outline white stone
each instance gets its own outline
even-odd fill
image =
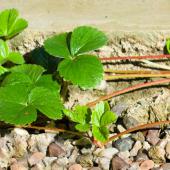
[[[142,145],[140,141],[136,141],[136,142],[133,147],[131,151],[130,150],[130,155],[133,156],[137,156],[138,152],[142,147]]]
[[[143,144],[143,149],[147,150],[148,151],[149,150],[151,146],[150,145],[147,141],[144,141]]]

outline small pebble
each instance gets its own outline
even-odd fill
[[[25,167],[21,164],[19,163],[15,163],[10,166],[10,170],[27,170],[28,168],[29,167]]]
[[[144,141],[143,144],[143,149],[147,151],[151,148],[151,145],[146,141]]]
[[[147,133],[146,139],[150,144],[155,145],[159,142],[160,138],[159,137],[160,131],[158,130],[148,130],[148,135]]]
[[[170,170],[170,163],[166,163],[161,166],[162,170]]]
[[[141,162],[140,161],[148,160],[149,159],[145,151],[146,150],[140,150],[135,158],[135,161]]]
[[[132,134],[132,137],[131,135],[132,139],[136,140],[134,141],[139,141],[144,142],[145,140],[145,138],[142,132],[136,132],[138,133]]]
[[[114,157],[113,157],[112,161],[111,165],[112,163],[112,170],[119,170],[125,168],[123,169],[128,169],[129,166],[124,160],[117,156],[116,156]]]
[[[51,143],[48,148],[48,155],[51,157],[61,157],[65,155],[67,153],[63,150],[65,149],[62,149],[59,145],[55,143]]]
[[[114,155],[118,153],[118,150],[115,148],[105,148],[107,149],[103,149],[99,154],[100,157],[104,157],[110,159],[112,159]]]
[[[103,170],[99,167],[93,167],[88,170]]]
[[[166,153],[166,158],[169,159],[170,159],[170,143],[169,141],[166,145],[165,149]]]
[[[149,157],[154,161],[154,162],[159,164],[160,163],[164,163],[165,161],[165,150],[162,148],[158,146],[154,146],[150,148],[148,152]]]
[[[93,165],[93,160],[92,162],[93,158],[92,155],[79,155],[76,160],[77,163],[81,164],[81,166],[86,167],[92,167]]]
[[[83,169],[81,165],[79,164],[74,164],[70,166],[68,170],[82,170]]]
[[[35,154],[34,152],[28,160],[28,162],[31,166],[36,164],[42,160],[45,156],[42,152],[35,152]]]
[[[139,164],[138,162],[134,162],[129,166],[131,167],[127,169],[129,170],[139,170],[140,169]]]
[[[118,155],[120,158],[127,162],[131,161],[130,160],[129,158],[130,156],[130,152],[129,151],[125,151],[123,152],[119,152]]]
[[[149,170],[153,168],[154,166],[154,162],[151,160],[146,160],[142,162],[140,166],[140,170]]]
[[[142,145],[140,141],[136,141],[136,142],[133,147],[131,151],[130,152],[130,156],[135,156],[139,153],[138,152],[142,147]]]
[[[101,159],[100,157],[98,163],[100,167],[104,170],[108,170],[110,166],[110,159],[102,157]]]
[[[113,143],[115,144],[113,144],[115,148],[116,148],[120,151],[127,151],[131,150],[134,142],[131,138],[127,137],[129,138],[118,139],[118,140]]]

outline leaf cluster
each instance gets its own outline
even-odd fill
[[[87,53],[91,51],[99,48],[107,43],[107,38],[104,33],[95,28],[86,26],[81,26],[74,29],[73,32],[59,34],[47,39],[44,44],[45,50],[51,55],[57,57],[62,58],[62,60],[59,64],[58,69],[57,69],[61,77],[63,77],[66,81],[70,81],[75,85],[77,85],[85,89],[92,88],[99,84],[103,78],[103,68],[101,63],[97,56]]]
[[[92,130],[93,137],[97,140],[103,142],[107,140],[108,138],[109,133],[108,126],[109,125],[116,122],[117,118],[117,115],[111,111],[108,103],[106,102],[100,102],[99,105],[98,103],[94,109],[91,109],[86,106],[76,106],[73,111],[64,109],[64,114],[68,117],[74,122],[76,123],[75,127],[78,131],[83,132],[87,132],[90,130]]]

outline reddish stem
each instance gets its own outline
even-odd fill
[[[111,141],[112,141],[117,138],[122,136],[123,135],[136,131],[149,128],[164,124],[170,124],[170,120],[164,120],[166,121],[162,121],[150,123],[137,126],[129,129],[118,134],[112,136],[105,142],[102,144],[106,144]]]
[[[89,107],[95,106],[98,102],[106,100],[119,95],[122,94],[138,89],[146,87],[148,87],[156,85],[165,83],[169,83],[170,81],[170,79],[159,79],[161,80],[152,81],[154,82],[142,83],[138,84],[124,89],[117,91],[114,92],[110,94],[103,96],[92,102],[90,102],[86,105]]]
[[[105,61],[120,60],[135,60],[150,59],[165,59],[170,58],[170,54],[164,55],[163,53],[162,55],[148,56],[121,56],[115,57],[117,56],[110,57],[106,57],[100,58],[101,61]]]

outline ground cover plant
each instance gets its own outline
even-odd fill
[[[31,64],[25,62],[24,57],[17,51],[12,51],[8,44],[9,40],[24,30],[28,25],[25,19],[19,18],[19,12],[15,9],[9,9],[1,12],[0,15],[0,71],[1,80],[0,95],[0,120],[10,124],[26,128],[43,129],[49,129],[45,127],[32,126],[32,123],[36,124],[36,121],[40,114],[51,120],[59,120],[65,118],[72,122],[75,126],[75,131],[70,131],[66,129],[58,129],[54,126],[51,130],[71,133],[77,135],[82,135],[96,141],[100,141],[102,143],[106,143],[119,137],[123,134],[150,127],[157,125],[170,123],[170,121],[162,121],[144,125],[130,129],[124,132],[109,138],[109,133],[108,126],[111,124],[116,123],[117,115],[112,112],[107,101],[110,98],[127,92],[142,88],[164,83],[169,83],[170,79],[162,79],[151,82],[138,84],[116,92],[103,96],[98,99],[83,106],[76,105],[71,111],[63,106],[64,101],[62,97],[63,82],[67,84],[71,83],[79,87],[84,90],[96,87],[103,79],[110,80],[122,78],[151,77],[170,77],[170,73],[166,71],[149,72],[144,70],[142,71],[127,71],[103,70],[103,62],[114,60],[121,60],[144,59],[160,59],[169,58],[169,55],[155,56],[127,57],[120,57],[100,58],[92,52],[106,44],[108,40],[106,35],[104,33],[93,27],[87,26],[80,26],[76,28],[71,32],[67,32],[55,35],[45,40],[44,45],[39,51],[36,51],[36,56],[38,56],[38,60],[32,60],[37,62]],[[52,72],[47,69],[42,60],[50,58],[43,58],[42,52],[51,57],[50,59],[56,59],[58,60],[52,63],[54,68]],[[156,65],[152,62],[148,63],[153,66],[167,69],[165,66]],[[170,54],[170,44],[167,40],[167,50]],[[105,73],[114,73],[114,75],[108,75]],[[89,136],[89,131],[92,131],[92,136]],[[60,83],[57,79],[63,80]],[[35,53],[32,57],[34,58]]]

